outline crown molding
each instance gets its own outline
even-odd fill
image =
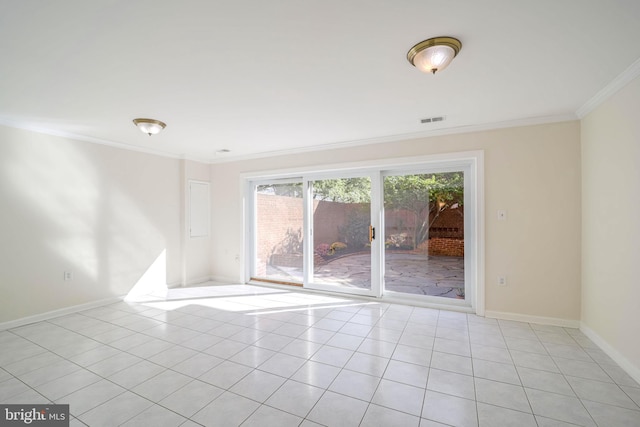
[[[209,160],[210,164],[226,163],[272,157],[297,154],[301,154],[329,150],[385,143],[447,135],[496,130],[506,128],[537,125],[578,120],[576,114],[565,114],[560,115],[536,117],[507,121],[468,125],[417,132],[341,142],[317,145],[312,146],[265,152],[234,156]]]
[[[598,92],[576,111],[576,116],[580,119],[582,119],[625,86],[640,75],[640,57],[612,81]]]
[[[31,125],[1,117],[0,118],[0,125],[12,128],[24,130],[51,136],[59,137],[77,141],[90,143],[107,146],[119,149],[170,158],[195,161],[203,163],[209,163],[209,159],[197,158],[160,150],[142,147],[98,138],[55,130]]]
[[[517,127],[528,126],[578,120],[575,114],[534,117],[500,122],[492,122],[437,129],[432,130],[347,141],[316,145],[312,146],[233,156],[226,156],[218,158],[200,158],[112,141],[45,128],[38,127],[0,117],[0,125],[73,140],[103,145],[115,148],[170,158],[192,161],[209,164],[218,164],[288,155],[299,154],[385,143],[447,135],[486,131]]]

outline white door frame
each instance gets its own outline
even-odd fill
[[[383,171],[419,171],[441,169],[460,168],[465,171],[465,213],[465,283],[469,280],[474,286],[465,302],[471,303],[469,309],[465,310],[464,302],[459,300],[443,301],[416,301],[416,297],[406,300],[396,295],[389,297],[382,295],[382,301],[395,301],[439,308],[451,308],[474,312],[483,317],[485,312],[484,249],[484,151],[472,151],[410,157],[351,163],[347,163],[241,174],[243,198],[248,209],[244,210],[244,219],[247,231],[242,238],[242,244],[244,248],[246,281],[250,279],[253,245],[252,227],[255,222],[255,200],[252,192],[253,184],[257,181],[291,178],[324,177],[344,177],[375,172],[382,176]],[[372,271],[376,271],[376,279],[372,278],[372,289],[375,281],[380,282],[375,285],[378,292],[375,296],[379,296],[382,288],[383,266],[376,260],[377,266],[372,261]],[[372,224],[377,224],[376,229],[382,231],[382,206],[372,207]],[[374,189],[372,180],[372,193],[379,194],[377,198],[380,205],[382,192],[381,184]],[[376,239],[377,245],[382,245],[383,239]],[[381,252],[381,246],[377,250]]]
[[[371,241],[370,280],[371,289],[357,288],[350,288],[338,285],[315,282],[313,273],[314,257],[314,241],[312,237],[313,229],[313,200],[309,183],[316,180],[362,177],[369,177],[371,182],[370,223],[376,230],[380,230],[379,198],[374,196],[379,189],[379,172],[362,170],[360,171],[347,171],[305,175],[303,185],[305,185],[306,199],[304,216],[305,220],[304,236],[310,238],[305,238],[304,261],[304,287],[309,289],[365,296],[380,297],[382,293],[381,267],[379,262],[380,258],[380,238],[376,238]]]

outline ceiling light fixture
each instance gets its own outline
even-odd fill
[[[152,119],[144,118],[138,118],[133,120],[133,123],[143,132],[148,134],[149,136],[157,134],[165,128],[166,124],[160,121]]]
[[[461,49],[462,45],[459,40],[451,37],[435,37],[421,42],[412,47],[407,54],[407,58],[409,62],[421,71],[426,73],[430,72],[434,74],[446,68]]]

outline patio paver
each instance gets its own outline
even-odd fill
[[[459,290],[464,289],[464,259],[460,257],[430,256],[408,252],[391,252],[385,254],[385,290],[390,291],[414,294],[449,297],[455,298]],[[366,253],[357,253],[330,260],[326,264],[316,267],[314,276],[318,282],[337,284],[344,286],[366,288],[370,287],[370,255]],[[302,277],[301,269],[269,266],[269,278],[277,277],[283,280],[290,280],[296,277]]]

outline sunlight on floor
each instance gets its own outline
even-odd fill
[[[360,301],[338,297],[308,293],[294,293],[287,291],[265,288],[249,285],[212,285],[212,283],[206,283],[199,287],[170,289],[160,290],[152,288],[150,293],[143,293],[144,286],[134,288],[138,293],[132,293],[126,298],[126,302],[137,302],[144,306],[166,311],[172,311],[189,306],[200,306],[203,310],[212,309],[244,313],[248,315],[258,315],[332,308],[356,306],[380,306],[377,302]]]

